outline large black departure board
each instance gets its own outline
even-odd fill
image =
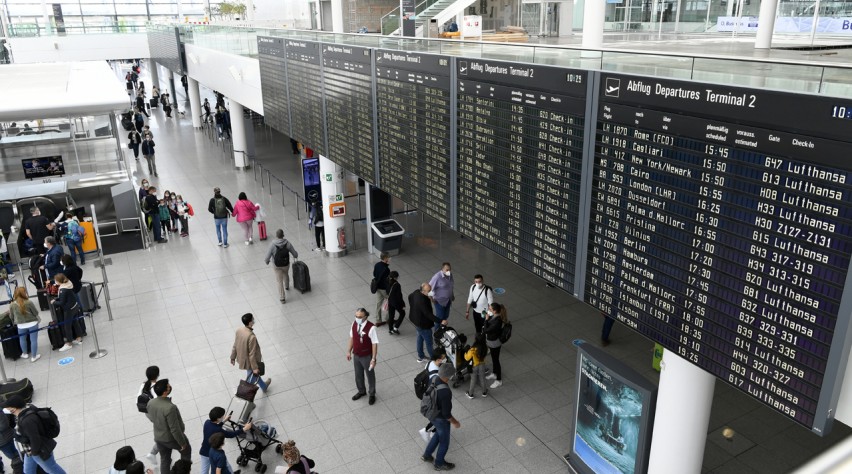
[[[830,400],[838,385],[837,369],[849,320],[848,302],[840,310],[852,249],[852,163],[847,159],[852,146],[852,120],[841,118],[842,103],[826,98],[697,83],[601,74],[591,201],[585,300],[719,378],[818,433],[823,433],[833,417]]]
[[[326,100],[327,115],[328,157],[340,165],[371,183],[375,183],[376,170],[375,163],[375,142],[374,127],[372,65],[371,49],[346,45],[322,44],[323,84]]]
[[[288,136],[291,134],[290,125],[288,99],[286,71],[286,57],[283,38],[258,36],[258,59],[261,77],[261,86],[265,123]]]
[[[287,72],[291,127],[291,137],[299,141],[319,154],[326,156],[324,108],[324,103],[322,87],[322,69],[320,57],[320,43],[308,41],[287,39],[285,49],[287,57]]]
[[[579,215],[579,208],[588,72],[488,60],[459,58],[456,62],[457,76],[457,131],[458,230],[494,251],[573,294]]]
[[[380,187],[387,192],[420,209],[444,224],[450,224],[451,212],[451,134],[450,59],[444,56],[400,51],[376,50],[377,109],[379,132]]]

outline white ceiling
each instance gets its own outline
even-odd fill
[[[0,67],[0,90],[4,99],[0,102],[0,121],[27,120],[102,114],[128,108],[129,102],[124,83],[119,80],[106,61],[92,61],[71,63],[13,64]]]

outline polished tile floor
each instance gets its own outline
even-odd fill
[[[200,212],[190,223],[190,236],[142,250],[112,256],[107,270],[113,320],[109,322],[106,308],[96,312],[96,330],[107,357],[90,359],[94,338],[66,353],[50,352],[45,333],[40,340],[43,358],[34,364],[27,361],[5,362],[9,377],[29,377],[36,386],[34,404],[52,406],[62,419],[62,435],[58,438],[57,458],[69,473],[106,473],[119,446],[132,445],[140,458],[152,447],[152,424],[135,408],[135,397],[147,366],[155,363],[174,388],[173,398],[183,415],[196,460],[204,421],[213,406],[227,407],[242,375],[228,360],[234,333],[244,312],[252,312],[257,319],[256,331],[272,381],[269,393],[258,397],[255,416],[277,427],[281,440],[292,438],[323,474],[431,472],[431,467],[419,460],[424,444],[416,431],[424,425],[411,384],[420,367],[415,360],[413,327],[406,323],[397,337],[380,330],[377,404],[349,400],[355,389],[351,365],[344,359],[346,329],[357,306],[375,307],[368,285],[376,257],[365,250],[363,224],[355,225],[355,249],[343,258],[327,258],[311,251],[313,240],[302,211],[300,220],[290,198],[282,208],[280,189],[261,188],[252,171],[237,172],[218,145],[184,119],[166,119],[159,110],[150,121],[158,144],[159,178],[151,181],[161,189],[177,190]],[[399,216],[408,233],[402,253],[391,260],[406,293],[431,276],[443,260],[452,261],[460,301],[474,273],[483,273],[490,285],[507,289],[499,300],[507,304],[516,333],[503,350],[504,386],[490,391],[490,398],[468,400],[460,389],[454,390],[454,413],[463,427],[454,431],[448,459],[463,473],[554,473],[567,471],[561,457],[567,450],[572,416],[576,353],[570,341],[580,337],[596,343],[602,319],[594,310],[460,236],[415,213]],[[842,424],[828,438],[820,439],[723,384],[717,383],[704,462],[705,473],[786,472],[850,434]],[[311,270],[313,291],[303,294],[290,292],[285,306],[276,300],[273,270],[263,264],[267,243],[244,246],[236,224],[230,224],[230,249],[218,248],[212,219],[204,210],[215,185],[233,200],[240,190],[267,207],[269,232],[282,227]],[[258,154],[263,166],[294,189],[298,189],[299,166],[283,136],[256,129]],[[608,351],[655,381],[658,375],[651,369],[652,343],[617,324]],[[460,302],[453,306],[451,324],[467,334],[473,331]],[[85,278],[102,282],[101,270],[87,262]],[[719,432],[727,425],[739,432],[735,442],[725,442]],[[264,459],[271,465],[281,464],[271,448]],[[232,465],[236,457],[236,442],[226,443]],[[74,362],[60,367],[59,358],[73,356]],[[358,206],[353,197],[349,202],[351,215]],[[140,165],[135,172],[144,177],[148,170]]]

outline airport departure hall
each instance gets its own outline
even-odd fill
[[[852,2],[690,2],[360,1],[297,2],[55,3],[0,1],[0,343],[0,460],[6,473],[416,473],[449,470],[465,473],[852,473],[852,282],[849,278],[852,236]]]

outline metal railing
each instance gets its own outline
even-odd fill
[[[264,168],[262,163],[253,157],[248,157],[248,162],[253,171],[254,181],[258,182],[258,175],[260,178],[261,190],[268,190],[269,197],[273,195],[273,178],[277,183],[276,187],[280,187],[282,197],[281,206],[286,208],[287,193],[289,192],[294,199],[297,220],[301,220],[301,204],[307,202],[305,198],[299,194],[299,192],[291,188],[281,179],[276,176],[269,170]]]
[[[381,33],[384,35],[392,35],[401,27],[400,20],[400,7],[397,7],[386,14],[382,16],[380,20],[381,28]],[[433,5],[442,0],[424,0],[416,5],[415,10],[415,16],[419,15]]]
[[[15,38],[30,37],[53,36],[97,34],[113,34],[146,33],[146,23],[140,22],[138,23],[122,23],[114,25],[68,25],[58,28],[53,25],[45,25],[34,23],[13,23],[8,25],[8,36]]]

